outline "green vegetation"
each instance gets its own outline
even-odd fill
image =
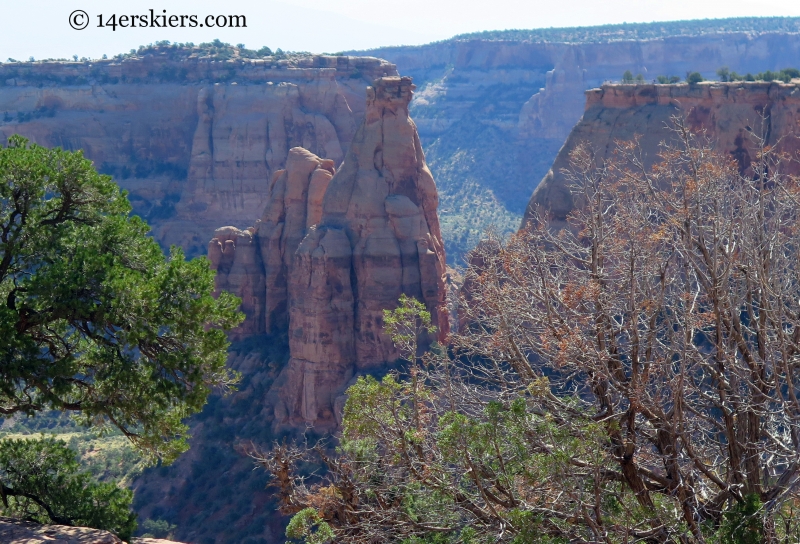
[[[112,531],[123,539],[129,539],[136,527],[136,516],[130,509],[133,493],[114,484],[96,482],[88,472],[81,472],[74,453],[63,441],[43,437],[39,439],[0,439],[0,496],[2,500],[0,511],[3,515],[45,523],[85,526]]]
[[[64,441],[76,454],[82,470],[86,471],[100,482],[116,482],[121,486],[128,486],[147,464],[131,443],[119,430],[108,428],[102,432],[79,425],[76,420],[63,413],[54,411],[32,417],[16,416],[3,422],[0,432],[0,440],[9,439],[28,439],[43,435]]]
[[[734,18],[642,23],[627,23],[595,26],[555,28],[500,30],[479,32],[457,35],[451,40],[466,40],[470,39],[527,41],[536,42],[599,43],[627,40],[639,40],[663,38],[678,36],[695,36],[723,32],[800,32],[800,17],[741,17]]]
[[[742,75],[734,71],[730,71],[727,66],[717,69],[717,75],[722,82],[745,81],[763,81],[767,82],[774,81],[779,81],[787,83],[796,78],[800,78],[800,70],[793,68],[787,68],[774,72],[770,70],[758,73],[754,75],[750,73]]]
[[[175,537],[173,535],[177,525],[171,524],[164,520],[157,520],[147,519],[141,524],[144,532],[141,537],[171,539]]]
[[[140,218],[130,215],[131,205],[110,177],[98,174],[82,154],[33,145],[16,135],[0,151],[0,296],[5,302],[0,310],[0,413],[30,415],[48,410],[71,412],[86,426],[117,427],[147,458],[169,461],[186,449],[184,418],[201,409],[212,387],[230,388],[237,377],[225,368],[227,341],[224,331],[240,321],[236,298],[226,294],[213,299],[213,274],[206,259],[185,260],[179,249],[173,249],[166,260],[157,243],[146,235],[149,228]]]
[[[163,55],[175,59],[191,57],[209,58],[217,60],[242,59],[253,59],[269,57],[276,59],[290,58],[300,56],[309,56],[308,52],[285,52],[279,48],[274,51],[267,46],[263,46],[256,50],[247,48],[241,43],[234,46],[229,43],[216,39],[210,42],[204,42],[197,45],[191,42],[181,43],[173,43],[168,40],[159,41],[146,45],[142,45],[137,49],[131,49],[129,53],[118,54],[113,59],[120,60],[139,57],[150,54],[155,55]]]
[[[660,84],[670,84],[679,83],[682,79],[678,76],[674,76],[658,75],[656,81]]]
[[[147,236],[149,226],[131,213],[131,205],[109,176],[99,175],[81,153],[32,145],[16,135],[0,151],[0,297],[4,302],[0,311],[0,412],[5,418],[0,443],[0,493],[3,514],[44,522],[82,525],[111,530],[127,539],[136,527],[135,516],[130,510],[133,493],[122,488],[148,462],[170,463],[187,448],[185,418],[201,409],[212,389],[230,390],[238,375],[225,367],[228,343],[225,331],[239,322],[238,300],[227,294],[213,299],[213,274],[206,259],[187,260],[174,248],[166,259],[156,242]],[[30,433],[45,430],[59,437],[30,438]]]
[[[335,534],[330,527],[319,515],[315,509],[311,508],[306,508],[293,516],[288,525],[286,531],[286,537],[294,540],[303,542],[307,544],[327,544],[334,541]]]
[[[627,84],[640,83],[644,83],[645,80],[643,74],[637,74],[635,78],[630,70],[626,70],[623,75],[622,79],[622,83]]]
[[[702,75],[698,72],[689,72],[686,76],[686,82],[692,85],[702,82],[704,79]]]
[[[407,368],[381,378],[361,377],[348,391],[339,446],[334,453],[323,446],[297,448],[284,443],[254,457],[271,473],[283,513],[294,515],[286,535],[308,543],[343,542],[565,544],[569,542],[722,544],[791,543],[800,540],[797,450],[800,409],[794,400],[800,388],[799,316],[793,311],[800,296],[800,266],[796,258],[800,220],[796,202],[800,177],[780,173],[785,153],[756,140],[759,155],[744,174],[724,149],[717,150],[676,117],[673,143],[663,143],[660,161],[651,168],[641,165],[642,150],[635,142],[621,143],[613,159],[600,162],[589,144],[575,148],[568,173],[574,195],[585,204],[568,215],[569,228],[555,231],[545,212],[535,214],[528,229],[506,240],[491,238],[476,249],[477,263],[464,276],[471,287],[459,310],[463,325],[451,335],[448,351],[436,345],[421,355],[416,341],[429,332],[430,316],[421,303],[405,298],[383,320]],[[314,459],[324,466],[312,483],[302,469]]]

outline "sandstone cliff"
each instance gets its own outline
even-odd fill
[[[254,226],[244,230],[230,226],[217,228],[207,250],[213,268],[217,270],[216,283],[217,290],[226,290],[242,298],[242,310],[246,315],[246,321],[231,334],[234,339],[257,334],[284,331],[288,329],[288,283],[292,273],[295,252],[309,229],[320,221],[322,214],[322,199],[335,170],[333,160],[324,160],[299,146],[289,151],[285,169],[274,172],[267,194],[267,202],[261,218]]]
[[[551,167],[534,192],[527,208],[523,225],[539,206],[551,211],[556,222],[562,222],[574,206],[564,171],[569,167],[569,155],[579,143],[587,143],[599,159],[609,159],[615,150],[617,141],[627,141],[639,136],[645,162],[648,166],[658,159],[659,143],[675,139],[670,129],[672,116],[683,116],[693,130],[704,130],[717,148],[735,158],[744,172],[755,155],[756,136],[765,137],[768,145],[773,145],[779,140],[780,149],[795,157],[800,148],[800,140],[797,128],[800,124],[800,84],[749,82],[666,85],[607,85],[586,92],[585,113],[570,134]],[[800,166],[795,162],[787,162],[784,167],[795,173],[800,173]]]
[[[242,228],[265,207],[270,179],[276,171],[284,168],[289,148],[300,146],[340,163],[364,114],[363,89],[376,77],[396,74],[395,66],[379,59],[320,55],[280,60],[276,58],[215,60],[210,58],[175,57],[170,48],[162,52],[134,58],[85,62],[19,63],[0,64],[0,141],[17,132],[43,145],[83,150],[101,172],[111,174],[129,194],[136,213],[150,221],[156,239],[165,246],[176,243],[192,255],[204,254],[206,243],[216,226],[227,223]]]
[[[643,40],[633,31],[604,35],[599,42],[580,39],[592,29],[573,29],[572,33],[525,37],[522,32],[498,33],[499,38],[464,37],[422,46],[384,48],[361,53],[386,59],[319,55],[285,59],[252,59],[174,58],[160,51],[133,59],[78,62],[0,64],[0,139],[16,131],[44,144],[83,149],[96,165],[130,191],[135,210],[154,225],[154,235],[164,244],[177,243],[194,255],[202,254],[214,228],[225,223],[241,229],[250,225],[266,204],[267,184],[276,170],[283,169],[288,150],[298,145],[339,164],[364,113],[364,88],[376,77],[396,74],[395,64],[420,86],[409,108],[418,126],[427,161],[436,178],[441,201],[440,218],[449,261],[462,265],[461,256],[477,242],[488,224],[510,233],[517,228],[532,190],[548,170],[568,133],[583,113],[584,91],[620,77],[626,69],[651,81],[658,75],[684,76],[687,70],[697,70],[710,78],[721,65],[742,73],[793,67],[800,56],[800,35],[795,32],[763,32],[764,24],[749,32],[721,32],[727,26],[710,21],[698,36],[669,36],[670,25]]]
[[[445,256],[437,215],[438,197],[432,175],[427,167],[415,125],[407,114],[414,87],[409,77],[380,78],[368,89],[365,120],[357,132],[342,167],[332,179],[325,194],[321,222],[310,230],[295,253],[295,267],[290,282],[290,359],[284,383],[279,380],[279,402],[275,413],[286,410],[289,422],[293,419],[323,427],[333,427],[340,415],[343,387],[353,372],[367,370],[396,359],[398,355],[391,341],[382,331],[384,309],[395,308],[400,295],[405,294],[424,301],[443,340],[448,333],[445,281]]]

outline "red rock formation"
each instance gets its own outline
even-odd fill
[[[313,425],[318,428],[335,428],[344,389],[355,372],[368,370],[396,359],[398,354],[382,330],[383,309],[393,309],[402,293],[424,301],[443,340],[448,333],[445,256],[437,216],[438,198],[434,181],[425,161],[416,128],[407,111],[414,87],[410,78],[383,77],[367,89],[367,105],[364,120],[338,173],[330,160],[324,160],[300,147],[290,150],[285,169],[274,173],[261,220],[245,231],[232,227],[218,228],[209,245],[209,256],[217,272],[217,287],[241,296],[247,320],[233,335],[238,338],[263,332],[289,331],[291,360],[271,390],[277,425]]]
[[[286,170],[278,171],[273,177],[268,204],[265,208],[261,220],[256,222],[256,232],[263,261],[266,281],[264,331],[269,332],[288,328],[287,282],[292,273],[293,255],[309,228],[320,220],[323,196],[330,180],[335,172],[333,161],[320,158],[300,147],[291,149],[286,164]]]
[[[357,131],[343,165],[330,182],[324,199],[322,218],[318,226],[312,227],[298,248],[289,285],[291,360],[279,384],[276,420],[294,424],[305,422],[319,428],[334,427],[344,387],[354,371],[363,371],[396,359],[398,355],[390,340],[382,331],[382,311],[395,308],[401,293],[424,301],[438,329],[441,341],[448,333],[445,280],[445,256],[436,212],[438,199],[433,178],[425,162],[415,125],[407,114],[414,87],[409,77],[385,77],[377,80],[367,91],[367,108],[364,122]]]
[[[536,208],[543,207],[551,211],[556,222],[562,222],[575,205],[563,170],[569,168],[569,154],[581,142],[587,142],[600,160],[610,158],[616,147],[616,142],[639,138],[646,165],[656,162],[660,142],[675,138],[670,129],[672,115],[683,115],[694,130],[704,130],[718,149],[730,154],[745,171],[755,153],[753,133],[765,136],[770,146],[779,141],[780,148],[795,157],[800,148],[796,131],[800,123],[800,85],[794,84],[754,82],[709,83],[693,85],[607,85],[586,92],[586,105],[583,117],[571,132],[550,170],[533,193],[523,223],[527,222]],[[800,174],[798,162],[788,162],[783,166],[793,173]]]

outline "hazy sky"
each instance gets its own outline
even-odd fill
[[[215,0],[124,0],[0,0],[0,62],[9,57],[20,60],[77,56],[97,58],[105,53],[110,56],[158,40],[199,43],[217,38],[234,44],[243,43],[252,49],[265,45],[275,49],[327,52],[406,44],[420,44],[448,38],[459,33],[493,29],[580,26],[614,23],[745,16],[800,16],[800,3],[796,0],[527,0]],[[247,28],[230,29],[202,28],[98,28],[98,15],[102,14],[104,23],[110,16],[147,14],[152,7],[155,14],[179,15],[197,15],[200,22],[208,15],[246,15]],[[89,27],[74,31],[69,24],[70,13],[81,9],[89,15]]]

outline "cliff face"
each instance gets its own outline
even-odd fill
[[[396,74],[395,64],[420,87],[409,107],[439,189],[441,229],[451,264],[458,263],[491,223],[504,232],[516,231],[532,191],[549,169],[567,135],[583,113],[584,91],[621,78],[626,69],[650,81],[659,75],[677,75],[696,70],[710,78],[723,65],[742,73],[794,67],[800,52],[800,34],[783,32],[708,32],[701,35],[619,40],[608,34],[604,43],[558,43],[558,37],[546,42],[527,39],[456,39],[423,46],[383,48],[361,53],[386,59],[321,55],[292,60],[215,60],[194,57],[177,61],[159,53],[139,58],[78,63],[0,63],[0,138],[18,132],[44,144],[86,149],[87,156],[129,190],[137,213],[149,220],[162,244],[178,243],[195,255],[202,254],[214,228],[225,223],[243,229],[265,207],[271,174],[284,167],[288,150],[298,145],[339,164],[364,113],[364,89],[376,77]],[[580,29],[563,39],[581,38]]]
[[[527,208],[523,226],[536,208],[542,207],[551,211],[555,221],[562,222],[575,205],[563,171],[569,167],[569,155],[579,143],[587,143],[599,159],[609,159],[615,150],[617,141],[628,141],[638,136],[646,166],[656,161],[660,142],[675,139],[670,129],[672,116],[684,116],[691,129],[704,131],[718,149],[738,160],[741,170],[746,171],[756,153],[754,135],[764,137],[768,145],[779,143],[780,149],[795,157],[800,147],[796,132],[800,119],[800,86],[793,84],[753,82],[731,83],[702,83],[695,85],[607,85],[586,92],[585,112],[570,134],[551,167],[534,192]],[[784,166],[794,173],[800,173],[800,167],[794,162],[787,162]]]
[[[364,371],[395,360],[398,356],[389,338],[382,331],[382,310],[394,308],[401,293],[424,301],[443,340],[449,332],[445,300],[445,256],[437,215],[438,197],[432,175],[428,170],[415,125],[407,113],[414,87],[409,77],[382,77],[368,88],[364,119],[338,172],[330,159],[321,159],[300,147],[290,150],[285,169],[274,173],[262,219],[249,229],[219,228],[209,245],[209,255],[217,271],[217,287],[241,296],[247,320],[233,335],[239,338],[254,334],[288,331],[291,358],[272,389],[270,400],[274,407],[276,425],[313,425],[317,430],[336,427],[345,386],[355,372]]]
[[[512,232],[517,229],[532,191],[550,168],[563,142],[584,111],[584,91],[621,78],[626,69],[650,82],[660,75],[685,76],[687,71],[698,71],[710,79],[722,65],[740,73],[776,70],[796,65],[800,50],[799,33],[712,32],[696,36],[678,36],[644,40],[630,39],[611,41],[615,36],[606,36],[603,43],[546,43],[527,40],[455,39],[425,46],[383,48],[365,52],[396,63],[401,73],[412,76],[420,89],[410,107],[418,126],[429,164],[437,181],[441,203],[440,217],[449,260],[461,264],[460,256],[474,245],[490,223],[501,231]],[[573,39],[580,39],[581,29],[574,29]]]
[[[136,213],[149,220],[156,238],[162,245],[178,244],[193,255],[204,254],[206,241],[219,223],[242,227],[265,207],[272,175],[285,166],[288,150],[298,145],[340,163],[364,114],[363,88],[377,76],[396,74],[395,66],[375,58],[314,56],[292,60],[244,59],[221,61],[194,58],[172,59],[166,54],[121,60],[78,63],[24,63],[0,64],[0,140],[17,132],[43,145],[83,150],[101,172],[110,174],[128,191]]]

